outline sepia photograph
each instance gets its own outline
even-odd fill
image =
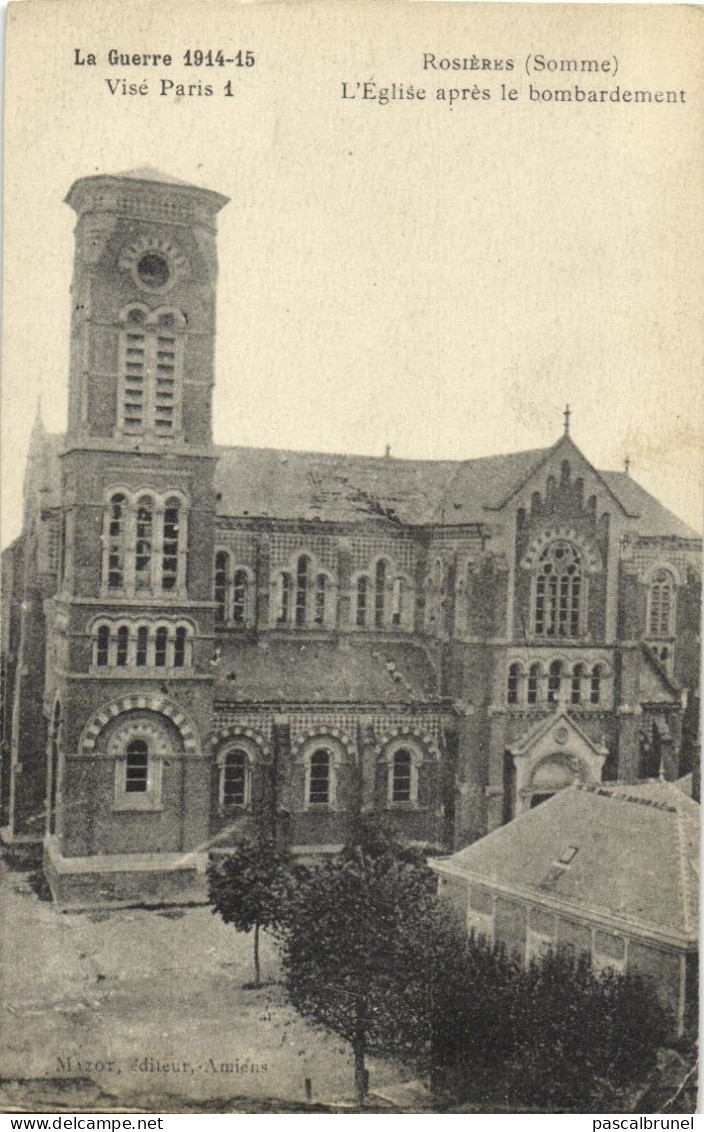
[[[0,849],[0,1108],[3,1113],[660,1114],[659,1128],[688,1128],[697,1106],[702,475],[704,25],[701,10],[676,6],[285,2],[18,0],[8,5],[4,161]]]

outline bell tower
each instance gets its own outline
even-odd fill
[[[209,735],[212,711],[213,602],[212,595],[215,512],[212,430],[217,272],[216,217],[228,198],[146,168],[124,174],[84,177],[74,183],[65,199],[77,214],[72,299],[68,429],[62,456],[62,553],[58,591],[48,612],[49,652],[55,658],[49,694],[61,718],[60,751],[54,741],[49,769],[48,831],[54,860],[119,853],[168,854],[187,850],[206,836],[210,801]]]
[[[211,396],[213,373],[217,263],[215,223],[218,211],[228,202],[222,195],[180,182],[148,168],[121,175],[85,177],[75,182],[65,200],[77,213],[72,302],[69,420],[69,440],[92,443],[110,440],[133,451],[186,445],[191,448],[207,448],[211,441]]]

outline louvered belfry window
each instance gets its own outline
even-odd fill
[[[180,409],[180,389],[182,378],[183,315],[171,312],[151,316],[141,308],[128,310],[121,331],[121,406],[118,427],[122,432],[132,435],[149,435],[160,439],[173,437],[178,432]]]

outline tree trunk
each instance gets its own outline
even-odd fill
[[[260,987],[260,969],[259,946],[259,923],[256,923],[254,929],[254,955],[255,977],[255,986]]]
[[[364,1035],[358,1035],[353,1043],[355,1092],[358,1105],[362,1108],[365,1099],[367,1086],[365,1064],[365,1044]]]

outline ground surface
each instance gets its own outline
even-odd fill
[[[84,1105],[124,1107],[131,1100],[147,1111],[186,1110],[181,1101],[214,1103],[233,1097],[250,1098],[259,1105],[271,1098],[294,1104],[305,1101],[305,1078],[311,1078],[314,1102],[351,1097],[353,1075],[349,1052],[341,1043],[308,1027],[285,1002],[282,990],[276,983],[253,991],[242,986],[253,978],[252,937],[239,934],[204,907],[158,911],[137,909],[64,915],[34,892],[27,872],[0,864],[0,1078],[0,1110],[25,1105],[28,1091],[44,1109],[60,1087],[63,1107],[75,1111],[81,1098]],[[386,1089],[400,1081],[395,1067],[371,1061],[371,1086]],[[274,944],[265,937],[262,946],[262,978],[275,979],[278,972]]]

